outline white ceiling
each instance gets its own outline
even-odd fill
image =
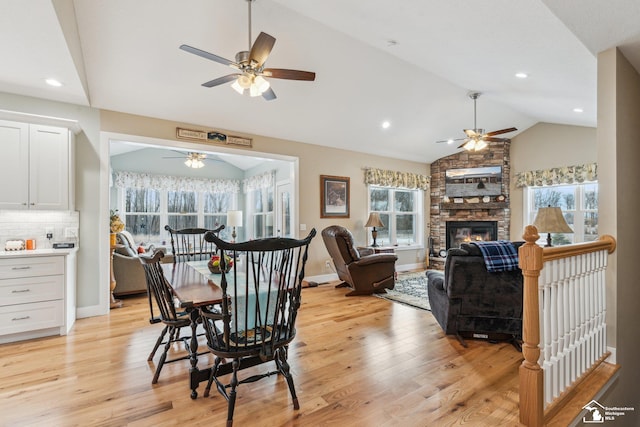
[[[404,0],[398,3],[385,0],[257,0],[253,5],[253,37],[263,30],[278,39],[266,66],[316,71],[315,83],[272,79],[272,86],[279,99],[272,101],[240,96],[227,85],[208,89],[200,84],[234,70],[177,49],[183,42],[229,59],[248,47],[247,4],[246,0],[28,0],[0,0],[0,58],[0,91],[38,97],[200,125],[212,129],[226,129],[425,162],[429,162],[456,151],[455,146],[434,143],[438,140],[463,137],[463,129],[473,127],[473,104],[466,94],[479,90],[477,125],[489,131],[514,126],[521,131],[539,122],[596,126],[596,54],[617,45],[638,70],[640,66],[640,4],[638,0],[603,1],[599,0]],[[50,75],[65,83],[60,89],[48,88],[42,80]],[[529,78],[523,80],[513,77],[516,72],[528,72]],[[382,130],[381,121],[390,120],[391,128]],[[584,113],[573,113],[575,106],[584,109]]]

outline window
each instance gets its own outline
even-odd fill
[[[559,245],[597,240],[598,233],[598,185],[595,181],[589,183],[536,187],[526,187],[525,208],[525,224],[533,224],[538,208],[550,206],[561,208],[568,225],[573,229],[575,233],[552,233],[552,245]],[[546,233],[541,233],[541,238],[537,243],[546,244]]]
[[[158,243],[170,241],[168,233],[164,228],[165,223],[174,229],[193,228],[202,228],[213,229],[222,224],[226,224],[226,212],[233,209],[237,204],[237,194],[232,192],[226,193],[213,193],[209,192],[160,190],[144,188],[126,188],[118,194],[124,194],[123,204],[125,209],[119,209],[124,212],[126,229],[132,234],[136,242]],[[224,229],[220,234],[221,239],[231,240],[231,230]]]
[[[423,211],[422,192],[418,190],[401,189],[369,186],[369,211],[379,213],[384,227],[378,229],[377,242],[382,245],[414,245],[421,244]]]
[[[159,191],[151,189],[141,189],[127,188],[125,192],[124,212],[126,228],[134,237],[138,241],[149,241],[151,236],[160,235],[160,224],[161,220],[160,215],[161,200]]]
[[[252,230],[252,238],[256,239],[270,237],[274,235],[273,230],[274,191],[272,187],[253,189],[250,193],[251,202],[251,207],[250,211]]]

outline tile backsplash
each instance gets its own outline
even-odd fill
[[[51,248],[54,242],[73,242],[77,244],[79,239],[79,211],[48,211],[14,210],[0,210],[0,250],[3,250],[6,240],[19,239],[36,239],[36,247],[40,249]],[[50,241],[46,237],[47,229],[53,229],[53,237]],[[75,236],[68,236],[73,234],[78,234]]]

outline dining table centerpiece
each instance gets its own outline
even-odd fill
[[[220,274],[222,271],[220,265],[220,255],[213,255],[207,264],[210,271],[215,274]],[[227,255],[225,255],[225,272],[229,272],[233,265],[233,259]]]

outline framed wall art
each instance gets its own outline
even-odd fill
[[[350,202],[350,178],[337,176],[320,175],[320,197],[321,209],[320,218],[349,218],[350,214],[349,206]]]

